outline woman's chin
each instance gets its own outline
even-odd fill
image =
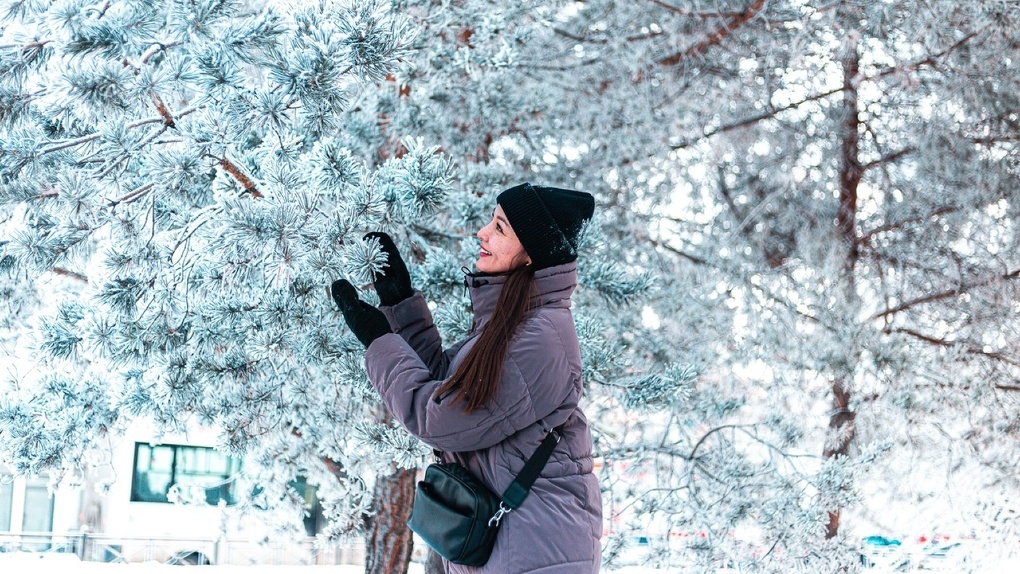
[[[495,274],[506,273],[510,269],[505,269],[498,265],[494,264],[490,257],[483,257],[476,260],[475,267],[480,273]]]

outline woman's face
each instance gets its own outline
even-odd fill
[[[530,259],[527,255],[523,246],[510,226],[501,207],[497,205],[494,211],[492,220],[477,233],[477,237],[481,240],[481,248],[476,267],[481,272],[494,274],[506,272],[522,264],[530,263]]]

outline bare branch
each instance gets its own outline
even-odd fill
[[[709,265],[708,261],[698,256],[686,252],[661,241],[650,241],[653,245],[661,248],[673,253],[698,265]]]
[[[728,124],[706,131],[702,135],[687,141],[671,146],[671,149],[683,149],[689,147],[698,141],[723,133],[770,119],[783,112],[795,109],[807,103],[823,99],[841,92],[845,89],[845,85],[840,87],[813,95],[792,103]],[[889,67],[872,75],[862,77],[854,82],[857,84],[878,79],[898,73],[913,71],[927,65],[936,65],[939,59],[950,53],[988,29],[990,24],[965,36],[949,47],[941,51],[906,65]]]
[[[972,289],[1016,279],[1020,276],[1020,269],[998,276],[968,284],[962,284],[960,287],[922,296],[885,310],[872,316],[872,319],[880,319],[909,309],[916,306],[958,296],[967,292]]]
[[[867,171],[872,168],[895,162],[904,156],[918,150],[912,146],[889,154],[887,154],[860,167],[862,171]]]
[[[900,229],[910,224],[927,220],[942,215],[958,211],[959,207],[945,206],[937,209],[929,213],[920,215],[884,225],[878,227],[868,232],[862,234],[858,239],[859,242],[863,243],[868,241],[877,234]]]
[[[905,66],[891,66],[879,72],[874,78],[879,78],[903,72],[914,71],[922,67],[929,65],[934,66],[938,64],[938,60],[943,57],[956,50],[991,27],[993,23],[989,23],[983,27],[962,37],[960,40],[941,51],[930,55]]]
[[[772,118],[783,112],[795,109],[805,104],[815,101],[823,99],[842,92],[844,88],[840,86],[841,87],[810,96],[802,100],[778,107],[762,113],[728,124],[723,125],[705,132],[699,137],[671,146],[671,149],[683,149],[689,147],[698,141],[712,137],[719,134],[750,125]]]
[[[904,328],[897,328],[888,330],[890,332],[905,334],[930,344],[941,347],[958,347],[970,354],[980,355],[1015,366],[1020,366],[1020,360],[1008,356],[1001,353],[988,351],[963,341],[951,341],[924,334],[912,329]]]
[[[1000,136],[991,136],[975,138],[969,138],[970,142],[981,145],[992,145],[998,143],[1013,143],[1020,142],[1020,136],[1016,135],[1004,135]]]
[[[649,0],[654,4],[663,8],[673,13],[684,16],[699,18],[717,18],[724,17],[733,18],[742,16],[744,12],[722,11],[697,11],[684,9],[667,3],[661,0]]]
[[[554,33],[576,41],[581,42],[591,42],[587,37],[578,35],[558,27],[553,27],[553,31]],[[596,43],[606,43],[602,41]]]
[[[725,22],[718,28],[709,34],[701,41],[682,51],[660,59],[656,63],[665,66],[673,66],[690,57],[703,54],[710,48],[718,44],[734,31],[744,25],[756,16],[766,4],[766,0],[753,0],[755,1],[742,12],[734,15]]]

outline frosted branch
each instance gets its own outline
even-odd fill
[[[227,158],[220,158],[219,165],[230,175],[241,184],[248,193],[254,198],[261,198],[265,196],[257,189],[255,182],[236,164]]]
[[[718,28],[709,34],[701,41],[689,47],[684,51],[659,59],[656,63],[665,66],[673,66],[688,58],[703,54],[712,47],[720,43],[733,32],[754,18],[765,6],[768,0],[753,0],[755,1],[742,12],[734,15]]]
[[[905,311],[917,306],[941,300],[952,298],[966,293],[972,289],[1017,279],[1020,275],[1020,269],[1002,275],[971,283],[962,285],[956,288],[943,291],[922,296],[885,310],[872,316],[871,319],[879,319]]]

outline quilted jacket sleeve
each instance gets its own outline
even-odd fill
[[[460,349],[460,343],[445,351],[442,347],[442,340],[433,320],[432,314],[422,293],[416,290],[412,296],[396,305],[380,307],[394,332],[402,337],[418,356],[434,378],[446,378],[451,358]]]
[[[465,414],[461,403],[436,395],[443,380],[434,377],[422,358],[401,335],[389,334],[375,340],[366,352],[366,365],[369,377],[393,416],[411,433],[433,448],[450,452],[462,452],[488,448],[541,419],[573,397],[579,375],[572,374],[557,334],[549,331],[549,323],[540,319],[530,321],[526,331],[512,344],[495,399],[486,406]]]

